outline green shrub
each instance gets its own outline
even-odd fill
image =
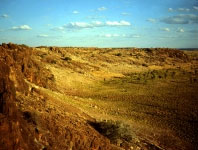
[[[73,60],[71,58],[66,56],[67,57],[62,58],[62,60],[69,61]]]
[[[143,62],[142,66],[147,67],[148,67],[148,64],[144,63]]]
[[[90,125],[94,127],[98,132],[108,138],[112,143],[116,143],[117,140],[127,141],[128,142],[132,141],[132,137],[133,133],[132,132],[130,126],[117,121],[116,122],[114,121],[109,120],[107,121],[95,122],[91,122]]]
[[[114,55],[116,56],[122,56],[122,54],[121,53],[117,53],[117,54]]]

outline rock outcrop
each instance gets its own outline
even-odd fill
[[[10,80],[11,71],[10,70],[9,66],[2,61],[0,61],[0,134],[0,144],[1,150],[12,150],[31,149],[29,150],[36,148],[36,146],[30,141],[33,141],[33,137],[28,134],[27,128],[27,124],[21,117],[20,113],[17,108],[15,101],[15,91],[14,82]]]
[[[32,83],[38,87],[48,88],[52,90],[56,90],[55,80],[53,74],[38,62],[32,58],[33,49],[30,48],[24,45],[17,45],[11,43],[7,44],[2,44],[0,47],[0,150],[43,150],[66,149],[70,150],[91,149],[120,149],[115,146],[111,145],[109,140],[101,135],[84,120],[77,117],[77,109],[73,108],[72,113],[70,110],[70,106],[66,106],[63,104],[59,104],[63,106],[58,110],[56,101],[51,100],[51,105],[47,107],[45,102],[50,99],[44,95],[39,90],[35,89],[34,90],[30,89],[28,84]],[[72,117],[73,113],[76,115]]]

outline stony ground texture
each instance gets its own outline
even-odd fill
[[[31,149],[47,150],[54,149],[60,150],[64,149],[69,150],[114,150],[118,149],[141,150],[153,150],[168,149],[181,150],[196,149],[198,131],[196,127],[198,120],[198,98],[197,94],[198,88],[198,51],[181,51],[173,49],[138,49],[134,48],[116,49],[83,48],[43,47],[31,48],[24,45],[17,45],[10,43],[0,45],[0,140],[0,150]]]

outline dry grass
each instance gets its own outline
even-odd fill
[[[120,49],[89,49],[83,48],[79,49],[69,48],[61,48],[55,52],[49,50],[45,51],[51,55],[46,57],[43,53],[38,55],[42,62],[46,63],[46,67],[51,70],[55,77],[56,82],[59,92],[45,90],[45,92],[57,99],[61,100],[79,109],[98,120],[119,120],[128,123],[136,129],[136,133],[146,137],[157,145],[167,148],[172,148],[170,143],[177,145],[173,148],[179,149],[186,144],[184,141],[188,141],[188,143],[195,144],[198,132],[196,128],[198,119],[197,101],[198,81],[197,71],[198,66],[197,59],[198,55],[194,52],[185,52],[185,54],[179,51],[147,49],[143,50],[133,49],[128,49],[124,50]],[[54,60],[59,63],[51,63],[50,56]],[[72,58],[66,61],[62,59],[66,57]],[[151,131],[155,132],[155,136],[151,135]]]

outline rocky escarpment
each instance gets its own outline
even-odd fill
[[[11,81],[9,75],[10,77],[11,72],[9,66],[2,61],[0,61],[0,134],[0,148],[1,150],[5,150],[10,149],[10,150],[19,149],[33,149],[37,148],[35,144],[30,141],[33,141],[33,136],[27,136],[31,133],[27,134],[28,132],[27,124],[21,117],[20,113],[17,108],[15,101],[15,93],[16,89],[15,89],[13,81]]]
[[[56,150],[65,149],[79,149],[120,149],[115,146],[111,145],[109,140],[100,134],[92,127],[87,123],[87,119],[92,120],[91,118],[83,113],[79,110],[74,108],[47,95],[40,89],[46,89],[56,90],[55,80],[53,74],[40,63],[33,59],[32,54],[35,52],[30,48],[23,45],[17,45],[9,43],[11,44],[2,44],[0,47],[0,134],[0,150],[42,150],[58,149]],[[33,85],[38,88],[32,88]]]
[[[48,70],[39,62],[35,60],[32,59],[33,52],[32,48],[22,45],[17,45],[10,43],[8,44],[4,44],[0,47],[1,55],[1,60],[5,62],[10,68],[10,77],[15,83],[16,90],[21,91],[19,92],[24,92],[27,90],[27,86],[25,82],[24,83],[24,79],[26,79],[31,82],[36,84],[37,85],[42,87],[47,88],[55,89],[54,78],[53,74]]]
[[[39,149],[39,146],[34,142],[34,133],[29,129],[31,128],[28,124],[23,118],[22,112],[18,108],[16,101],[16,92],[20,93],[24,95],[28,95],[30,93],[28,84],[24,81],[26,79],[34,83],[44,87],[49,86],[47,82],[40,82],[43,76],[39,76],[43,72],[47,72],[46,70],[42,71],[38,70],[42,67],[39,68],[34,61],[31,60],[32,50],[25,46],[19,46],[11,43],[9,44],[3,44],[0,47],[0,134],[0,148],[4,150],[9,149]]]

